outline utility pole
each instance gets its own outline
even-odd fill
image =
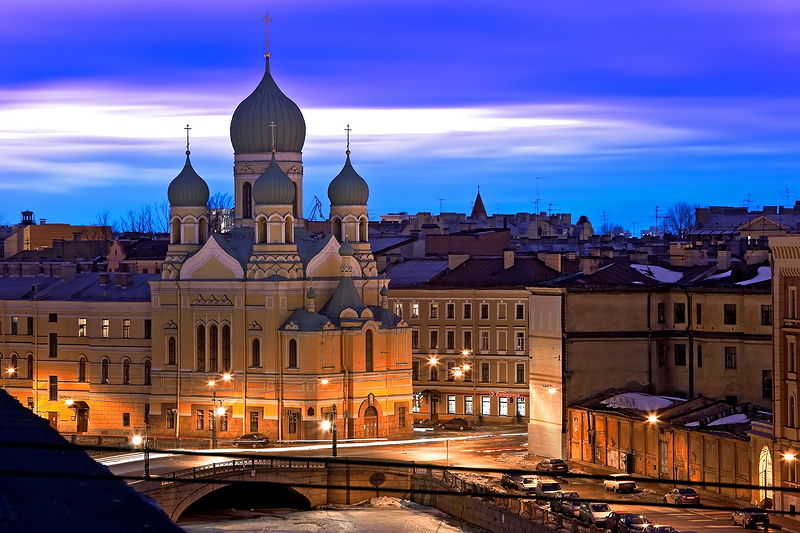
[[[332,423],[331,427],[332,433],[332,456],[335,457],[337,456],[337,409],[336,404],[332,404]]]
[[[539,204],[541,200],[539,192],[539,183],[540,177],[537,176],[535,179],[536,179],[536,196],[534,199],[535,209],[535,213],[539,215]]]
[[[660,231],[659,230],[659,217],[660,219],[659,212],[660,206],[656,205],[655,210],[655,224],[656,232]]]

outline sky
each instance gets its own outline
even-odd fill
[[[132,208],[166,201],[166,187],[183,166],[184,125],[192,124],[192,163],[214,192],[232,193],[232,152],[228,131],[232,111],[256,86],[263,72],[264,13],[269,10],[272,73],[280,87],[303,111],[308,128],[304,154],[306,214],[315,195],[328,211],[327,185],[344,163],[344,127],[351,123],[353,164],[370,185],[370,217],[396,211],[469,211],[479,185],[488,212],[548,211],[587,215],[597,228],[606,220],[636,230],[655,224],[655,212],[682,201],[700,205],[785,205],[800,197],[800,31],[800,3],[795,0],[675,0],[645,3],[640,0],[486,1],[325,1],[319,0],[208,2],[138,0],[134,2],[30,0],[0,4],[0,221],[16,223],[23,208],[50,222],[91,223],[105,210],[116,219]]]

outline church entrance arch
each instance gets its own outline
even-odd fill
[[[378,435],[378,414],[377,409],[373,406],[369,406],[365,409],[363,418],[364,422],[364,438],[376,438]]]

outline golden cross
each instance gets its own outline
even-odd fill
[[[346,135],[347,152],[349,155],[350,151],[350,133],[352,130],[349,124],[348,123],[346,129],[345,127]]]
[[[187,124],[185,128],[186,132],[186,152],[188,156],[189,154],[189,143],[190,145],[189,137],[191,128],[189,124]]]
[[[271,121],[269,124],[271,141],[272,152],[275,153],[276,149],[275,148],[275,128],[277,127],[275,122]]]
[[[272,20],[266,12],[264,19],[261,20],[265,22],[265,57],[268,58],[270,57],[269,46],[269,24]]]

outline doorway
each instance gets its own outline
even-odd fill
[[[50,425],[53,429],[58,430],[58,412],[48,412],[48,421]]]
[[[368,406],[364,412],[364,438],[376,438],[378,435],[378,412],[374,406]]]
[[[76,432],[81,433],[88,432],[88,428],[89,412],[88,408],[77,408],[76,411]]]

